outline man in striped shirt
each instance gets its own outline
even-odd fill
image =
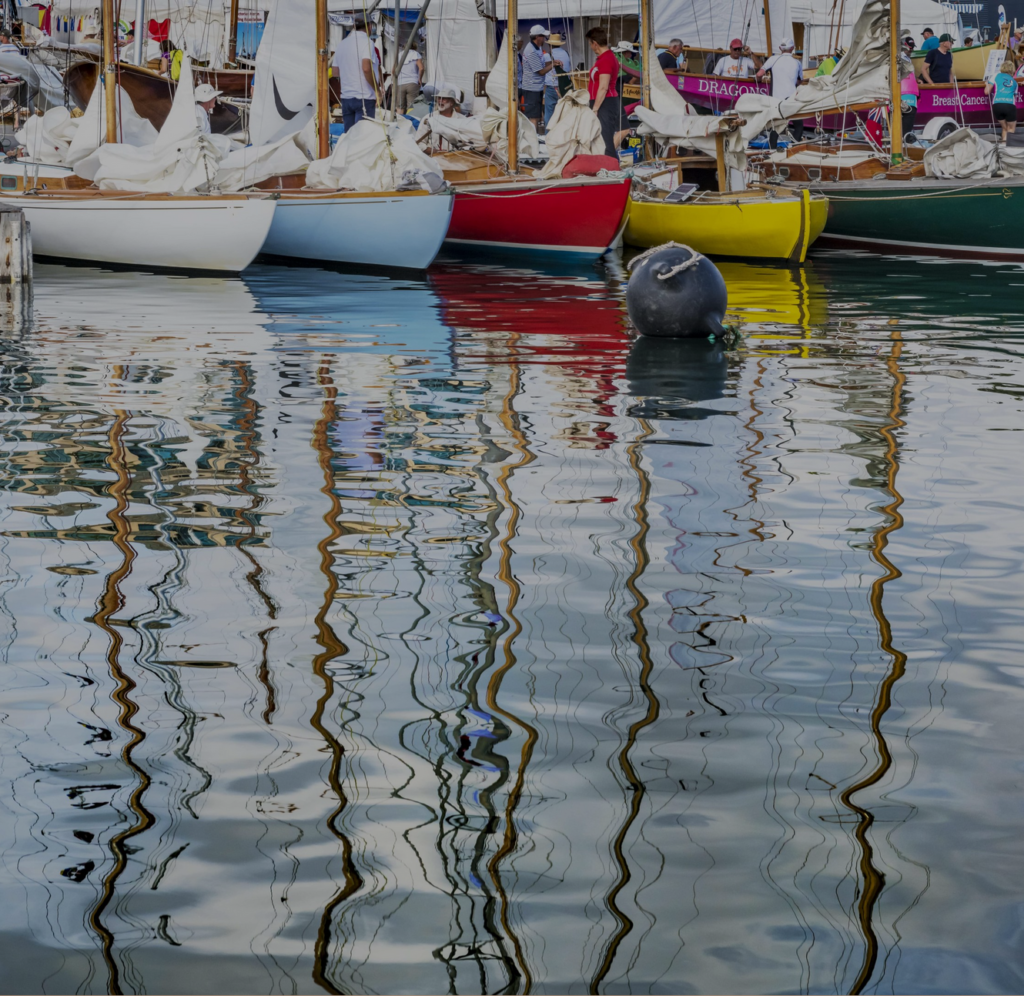
[[[530,41],[522,50],[522,76],[521,89],[523,93],[525,115],[535,126],[539,126],[544,110],[544,97],[545,77],[552,67],[553,63],[551,55],[543,50],[549,34],[548,30],[536,23],[530,30]]]

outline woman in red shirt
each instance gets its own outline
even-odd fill
[[[619,73],[618,61],[610,50],[606,31],[600,27],[594,27],[585,34],[591,49],[597,57],[594,65],[590,71],[588,87],[591,107],[597,115],[601,124],[602,134],[605,144],[605,154],[613,157],[617,155],[613,140],[619,117],[619,96],[615,83]]]

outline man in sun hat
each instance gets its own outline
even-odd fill
[[[197,121],[201,134],[211,134],[210,114],[216,105],[217,97],[221,95],[222,91],[216,90],[210,83],[203,83],[195,87],[194,93]]]
[[[571,79],[571,63],[569,54],[564,49],[564,41],[561,35],[553,32],[548,38],[551,58],[551,68],[544,78],[544,124],[546,129],[560,96],[572,88]]]
[[[730,43],[730,53],[719,60],[714,69],[714,74],[725,78],[746,78],[754,74],[760,66],[761,58],[752,55],[750,48],[741,39],[735,38]]]
[[[545,79],[553,64],[552,56],[544,48],[550,34],[547,28],[535,23],[529,30],[530,40],[524,47],[522,53],[522,78],[521,89],[523,93],[525,115],[535,126],[539,126],[544,113],[544,103]]]

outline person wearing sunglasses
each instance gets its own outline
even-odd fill
[[[746,78],[754,75],[761,65],[761,59],[757,56],[752,54],[750,48],[739,39],[733,39],[730,44],[730,54],[721,58],[716,65],[714,71],[715,75],[728,78]]]

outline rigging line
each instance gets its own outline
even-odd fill
[[[515,850],[518,842],[518,834],[515,824],[515,812],[522,798],[526,772],[539,734],[535,727],[498,704],[498,696],[504,676],[517,661],[512,644],[523,628],[514,612],[522,590],[511,568],[512,551],[511,543],[517,534],[517,526],[522,513],[511,492],[509,481],[515,470],[525,467],[537,459],[528,447],[526,438],[512,404],[521,387],[519,367],[514,364],[511,368],[510,387],[504,399],[500,419],[512,440],[511,445],[520,457],[516,463],[503,466],[497,477],[497,483],[509,513],[505,534],[498,540],[499,556],[497,576],[506,587],[508,594],[504,613],[508,625],[502,645],[503,663],[495,670],[487,684],[485,698],[489,709],[499,714],[520,728],[525,734],[515,780],[506,802],[503,841],[486,865],[501,900],[499,918],[506,935],[511,939],[522,978],[522,994],[530,993],[533,979],[521,942],[513,930],[509,919],[510,903],[500,878],[500,862]]]
[[[852,801],[856,794],[880,782],[895,763],[881,727],[882,722],[891,705],[893,688],[906,671],[907,655],[894,646],[891,625],[884,611],[883,598],[886,584],[901,577],[902,573],[887,556],[886,551],[890,534],[901,528],[904,520],[899,510],[904,501],[896,486],[899,448],[895,433],[906,424],[902,417],[903,393],[907,376],[898,368],[903,342],[899,328],[894,328],[891,335],[892,347],[885,366],[893,381],[891,404],[886,425],[879,431],[885,445],[886,490],[891,500],[879,510],[888,519],[874,535],[871,544],[872,557],[884,572],[872,582],[869,594],[869,606],[878,626],[880,648],[891,658],[891,667],[879,686],[869,722],[877,753],[878,763],[872,772],[840,793],[840,801],[859,818],[854,835],[861,852],[859,866],[864,881],[857,904],[858,917],[865,940],[865,953],[860,971],[849,993],[856,994],[863,992],[871,978],[878,958],[878,940],[872,921],[874,910],[885,884],[885,876],[873,863],[874,851],[867,836],[874,822],[874,814]]]
[[[340,996],[341,992],[328,978],[328,964],[333,913],[339,905],[353,895],[364,883],[354,865],[351,842],[336,823],[349,802],[341,782],[340,770],[345,748],[324,723],[325,712],[335,693],[335,682],[327,667],[334,660],[348,652],[348,648],[337,635],[326,617],[335,600],[339,587],[331,546],[344,532],[337,520],[343,508],[335,486],[329,435],[331,428],[338,420],[337,391],[331,372],[330,359],[324,358],[317,372],[317,381],[324,389],[322,412],[314,427],[312,442],[325,481],[321,491],[328,499],[329,506],[323,517],[329,533],[316,545],[320,556],[320,569],[326,580],[324,599],[315,617],[316,639],[323,651],[312,660],[313,671],[323,683],[323,691],[310,718],[310,724],[324,740],[331,753],[328,782],[339,803],[327,818],[327,826],[341,843],[342,851],[344,884],[324,906],[314,947],[313,980],[327,992]]]
[[[108,994],[121,996],[120,973],[113,954],[114,935],[101,919],[113,897],[116,886],[128,863],[127,841],[153,825],[154,817],[143,805],[143,797],[151,782],[147,772],[133,759],[133,751],[147,736],[133,721],[139,707],[130,697],[137,684],[123,669],[119,659],[124,640],[116,626],[114,615],[125,606],[125,599],[119,586],[130,573],[137,555],[130,541],[131,527],[126,515],[131,477],[128,467],[128,451],[124,441],[129,413],[116,409],[114,420],[108,433],[109,452],[107,462],[116,478],[107,491],[116,504],[106,515],[113,528],[112,542],[122,558],[120,565],[107,575],[102,593],[91,621],[108,636],[106,661],[117,686],[110,696],[119,707],[118,724],[130,736],[121,751],[121,759],[136,777],[136,784],[127,802],[135,817],[135,822],[112,837],[108,845],[115,864],[103,881],[100,897],[89,913],[89,924],[100,938],[102,955],[108,971]]]
[[[646,712],[629,727],[627,738],[619,754],[619,764],[629,785],[628,814],[615,837],[612,846],[615,861],[620,871],[619,877],[606,896],[606,904],[619,923],[619,928],[609,941],[600,965],[590,985],[589,992],[595,995],[611,969],[621,943],[633,929],[633,921],[618,905],[617,898],[632,877],[625,851],[625,841],[639,814],[646,792],[643,781],[638,775],[630,756],[642,731],[656,721],[660,714],[660,702],[654,692],[650,681],[654,666],[643,611],[650,603],[640,589],[639,582],[649,565],[650,558],[646,548],[646,538],[650,528],[647,507],[650,491],[650,480],[642,465],[642,449],[644,441],[655,431],[646,419],[638,419],[642,430],[627,448],[628,461],[640,484],[640,490],[633,508],[637,529],[628,542],[634,553],[634,567],[626,581],[626,586],[633,599],[633,605],[628,614],[633,626],[632,638],[640,661],[639,686],[647,704]]]

